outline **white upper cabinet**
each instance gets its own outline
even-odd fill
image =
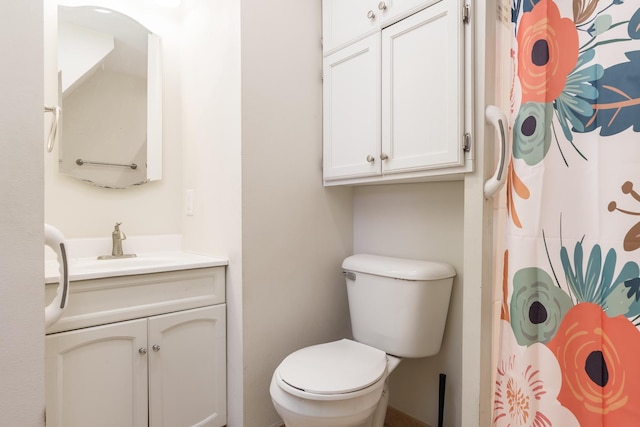
[[[323,110],[324,123],[323,165],[325,179],[368,176],[379,174],[379,162],[381,130],[380,119],[380,38],[377,33],[347,47],[324,59]]]
[[[360,38],[370,32],[375,31],[379,28],[376,16],[377,9],[374,10],[375,3],[370,0],[323,0],[323,43],[324,51],[327,52],[356,39]]]
[[[442,0],[387,0],[385,1],[378,1],[376,7],[381,11],[380,18],[380,23],[383,28],[398,21],[427,7],[429,7],[441,1]]]
[[[382,173],[391,173],[458,166],[464,163],[463,140],[463,63],[460,31],[462,23],[456,10],[451,10],[448,5],[456,1],[443,1],[382,30],[382,157],[387,159],[382,162]]]
[[[374,32],[430,5],[438,2],[441,0],[323,0],[323,43],[325,55],[348,44],[365,37]]]
[[[323,173],[325,185],[361,184],[381,182],[425,180],[444,175],[457,176],[472,169],[472,158],[466,150],[465,115],[465,81],[469,80],[465,66],[465,25],[463,17],[463,0],[443,0],[428,2],[412,0],[394,0],[380,3],[380,11],[387,13],[383,18],[392,21],[399,16],[404,16],[392,24],[353,41],[325,56],[323,66]],[[363,1],[350,2],[326,0],[325,12],[341,3],[359,4]],[[336,35],[332,22],[325,22],[325,27],[331,27]]]

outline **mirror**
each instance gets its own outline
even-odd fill
[[[135,20],[119,12],[101,7],[81,6],[58,6],[58,64],[59,96],[63,110],[59,134],[59,172],[99,186],[111,188],[124,188],[160,179],[162,157],[160,39]]]

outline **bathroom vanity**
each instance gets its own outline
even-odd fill
[[[226,426],[226,341],[225,268],[227,260],[182,253],[141,256],[136,258],[98,261],[93,258],[70,260],[71,279],[69,302],[64,315],[46,331],[46,426],[62,427]],[[56,289],[56,283],[46,283],[46,297],[51,300]]]

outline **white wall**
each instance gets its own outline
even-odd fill
[[[453,265],[457,273],[453,287],[443,345],[439,354],[431,357],[418,359],[404,359],[390,378],[390,405],[432,426],[436,426],[438,418],[438,385],[440,372],[447,375],[445,425],[460,426],[462,377],[461,373],[462,355],[461,357],[463,278],[463,249],[464,185],[462,181],[413,184],[385,185],[356,188],[354,194],[354,252],[418,259],[444,261]]]
[[[181,195],[187,188],[194,191],[194,216],[185,216],[182,200],[175,209],[181,214],[184,249],[205,254],[229,257],[227,272],[227,360],[228,426],[243,426],[243,329],[242,224],[241,130],[240,125],[240,1],[184,0],[182,5],[179,93],[175,100],[180,106],[183,181]]]
[[[42,39],[42,0],[25,0],[0,3],[0,55],[3,65],[0,71],[0,91],[2,98],[0,105],[0,144],[2,151],[0,158],[0,197],[2,204],[0,211],[0,320],[0,363],[2,375],[0,390],[0,426],[43,426],[44,398],[44,328],[43,305],[44,294],[43,277],[43,171],[42,154],[44,145],[43,132]]]
[[[321,47],[321,2],[317,0],[242,0],[242,100],[243,308],[244,360],[244,427],[264,427],[279,422],[269,396],[269,384],[275,368],[291,351],[308,345],[341,338],[350,333],[345,286],[340,267],[342,259],[352,253],[352,215],[351,188],[323,189],[321,173],[322,121]]]
[[[230,263],[227,269],[228,426],[263,427],[280,422],[269,397],[268,387],[275,366],[292,350],[314,343],[340,338],[349,332],[346,298],[339,262],[352,251],[352,213],[350,189],[323,189],[321,175],[321,101],[320,2],[287,0],[267,4],[257,0],[219,2],[188,0],[183,3],[180,93],[183,152],[183,190],[194,190],[195,212],[193,216],[182,215],[184,249],[215,255],[229,256]]]

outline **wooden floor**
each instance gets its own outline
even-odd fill
[[[430,427],[430,426],[406,414],[391,407],[388,407],[386,416],[385,421],[384,427]],[[284,423],[281,427],[285,427]]]
[[[426,424],[394,408],[388,407],[385,419],[384,427],[430,427]]]

